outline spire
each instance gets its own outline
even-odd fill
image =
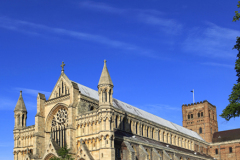
[[[104,60],[104,65],[101,75],[98,85],[98,86],[101,85],[112,85],[113,87],[113,84],[110,76],[106,65],[106,60]]]
[[[25,105],[22,95],[22,91],[20,91],[20,95],[16,105],[14,111],[27,111]]]

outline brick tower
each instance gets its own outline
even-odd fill
[[[202,101],[196,103],[186,104],[182,105],[183,125],[183,127],[187,128],[196,132],[206,141],[208,142],[212,142],[212,139],[214,132],[218,132],[218,126],[216,110],[216,106],[213,105],[206,100],[202,102]]]

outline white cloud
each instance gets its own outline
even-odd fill
[[[83,1],[85,2],[80,2],[80,7],[84,9],[90,9],[94,11],[109,12],[109,13],[121,15],[129,18],[130,17],[135,20],[139,22],[143,23],[156,27],[165,33],[170,34],[177,34],[181,33],[182,28],[182,24],[173,19],[164,18],[165,13],[161,12],[157,10],[151,9],[145,9],[147,10],[141,9],[129,9],[119,8],[108,5],[104,3],[98,3],[90,1]]]
[[[210,23],[207,23],[207,28],[201,29],[203,28],[196,28],[191,31],[190,32],[187,38],[184,42],[182,46],[183,50],[191,54],[196,54],[200,56],[203,56],[213,58],[217,58],[215,57],[222,58],[236,58],[236,52],[232,50],[232,49],[236,42],[236,37],[240,35],[240,31],[235,30],[218,26],[214,24]]]
[[[68,30],[60,28],[49,27],[45,25],[37,24],[25,21],[17,20],[4,17],[0,17],[0,27],[3,28],[11,30],[18,31],[34,35],[38,35],[41,36],[45,35],[56,36],[68,36],[72,38],[99,43],[107,45],[111,47],[113,47],[125,50],[132,51],[131,53],[153,58],[160,58],[152,52],[152,51],[144,49],[138,46],[127,43],[121,41],[113,40],[103,36],[92,34],[75,31]]]
[[[28,94],[32,96],[37,97],[38,93],[40,93],[45,94],[46,98],[50,96],[51,92],[37,90],[33,89],[21,88],[15,88],[15,90],[19,90],[20,91],[21,89],[23,95],[24,94]]]

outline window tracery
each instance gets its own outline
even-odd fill
[[[66,128],[68,124],[68,114],[67,109],[63,108],[60,108],[57,112],[53,117],[52,122],[51,129],[52,135],[51,133],[52,139],[54,139],[57,143],[57,145],[58,143],[60,147],[64,147],[66,144]]]

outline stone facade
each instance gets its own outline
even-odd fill
[[[183,113],[185,117],[183,122],[185,127],[194,130],[192,131],[145,112],[125,103],[113,98],[113,84],[107,69],[105,60],[103,69],[98,86],[98,91],[93,90],[75,82],[70,80],[64,72],[63,68],[60,76],[48,100],[41,92],[37,96],[37,113],[35,117],[35,125],[31,126],[26,126],[27,111],[21,93],[14,112],[15,117],[14,136],[14,147],[13,152],[14,156],[14,160],[48,160],[52,157],[58,157],[57,151],[64,146],[70,147],[70,154],[77,160],[191,160],[198,160],[213,159],[212,155],[215,145],[211,144],[211,135],[209,129],[204,130],[205,137],[201,132],[200,136],[195,132],[202,123],[202,121],[195,129],[193,125],[188,125],[187,115]],[[207,113],[210,108],[212,113],[216,118],[216,108],[207,102],[199,103],[199,107]],[[206,117],[209,121],[208,127],[212,127],[217,130],[217,123]],[[183,106],[184,109],[197,115],[197,112],[189,106]],[[233,151],[237,156],[239,149],[237,144]],[[226,151],[221,151],[227,157]],[[228,146],[224,146],[226,150]],[[220,158],[214,155],[215,158]]]

